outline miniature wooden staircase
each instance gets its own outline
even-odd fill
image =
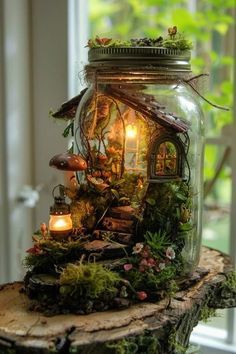
[[[93,255],[98,256],[98,260],[111,259],[121,258],[127,255],[132,249],[132,247],[135,242],[135,235],[137,220],[134,213],[134,209],[130,206],[125,206],[113,207],[109,208],[97,227],[93,233],[94,240],[85,244],[84,246],[84,250],[87,255]]]
[[[134,209],[130,206],[119,206],[117,207],[113,207],[109,208],[106,214],[100,223],[99,228],[94,231],[94,236],[97,238],[102,239],[106,238],[106,235],[113,234],[111,239],[122,244],[128,245],[132,243],[132,238],[135,232],[136,223],[134,213]]]

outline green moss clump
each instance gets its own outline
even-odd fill
[[[185,50],[189,50],[193,48],[192,42],[188,40],[181,34],[177,34],[174,38],[169,38],[164,40],[163,43],[163,47],[171,49]]]
[[[104,293],[114,295],[117,290],[115,286],[121,279],[119,275],[114,272],[109,270],[100,264],[93,263],[89,263],[85,264],[82,263],[78,264],[68,264],[66,268],[63,271],[60,276],[60,291],[61,295],[70,296],[89,297],[91,299],[95,299],[100,297]]]
[[[156,38],[141,38],[133,39],[125,41],[117,39],[107,38],[102,38],[98,36],[89,40],[87,45],[89,48],[112,47],[163,47],[172,49],[183,50],[189,50],[193,48],[193,45],[191,41],[185,38],[183,34],[178,32],[176,26],[168,29],[168,35],[164,38],[160,36]]]
[[[226,281],[222,284],[222,287],[232,291],[236,291],[236,271],[233,271],[228,274],[227,275]]]
[[[118,354],[130,354],[137,353],[138,351],[138,347],[134,340],[127,339],[123,339],[119,341],[114,343],[107,344],[107,348],[111,349],[113,353]]]
[[[210,318],[212,317],[216,317],[217,315],[216,309],[209,307],[206,305],[201,309],[200,314],[199,320],[205,322],[205,323],[209,322]]]
[[[169,281],[166,289],[166,295],[170,297],[170,298],[172,297],[179,291],[179,287],[174,279],[173,279]]]
[[[148,331],[145,331],[144,334],[143,334],[139,336],[126,338],[115,342],[111,342],[105,345],[109,349],[111,349],[111,353],[118,354],[132,354],[136,353],[145,354],[156,354],[161,353],[160,348],[161,350],[160,345],[158,339],[152,334]]]
[[[25,258],[23,262],[24,266],[29,269],[33,269],[33,268],[42,272],[46,271],[47,274],[50,271],[55,272],[55,266],[74,261],[79,259],[81,255],[81,246],[83,243],[82,239],[67,242],[52,240],[54,239],[42,239],[44,238],[38,240],[33,246],[37,248],[38,252],[29,253]]]
[[[116,39],[115,40],[110,38],[102,38],[97,35],[95,38],[92,38],[88,40],[88,42],[87,47],[91,48],[110,47],[129,47],[131,44],[129,40],[128,41]]]
[[[126,203],[127,200],[129,205],[130,202],[133,208],[137,208],[140,204],[143,196],[143,192],[145,192],[145,187],[139,191],[138,186],[138,181],[140,178],[140,176],[134,173],[125,173],[122,177],[124,181],[124,183],[122,183],[114,187],[118,190],[120,198],[119,199],[119,204],[122,205]]]
[[[180,344],[178,339],[178,335],[174,329],[170,336],[168,342],[168,347],[171,348],[171,353],[179,354],[183,354],[186,353],[187,348]]]

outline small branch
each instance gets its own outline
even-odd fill
[[[226,107],[221,106],[213,103],[207,99],[202,95],[199,92],[192,84],[193,83],[190,83],[189,79],[188,81],[184,81],[186,84],[190,86],[193,90],[194,91],[196,92],[198,96],[202,98],[203,100],[209,104],[214,107],[222,110],[229,111],[230,109]]]
[[[187,80],[184,80],[184,82],[188,83],[192,81],[200,78],[204,76],[210,77],[209,76],[209,74],[207,73],[201,73],[201,74],[194,76]]]

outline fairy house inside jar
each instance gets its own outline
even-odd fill
[[[145,86],[138,85],[137,87],[111,84],[96,91],[85,90],[80,95],[64,104],[58,111],[53,114],[54,118],[74,119],[78,122],[74,132],[75,145],[78,152],[77,159],[84,161],[84,165],[73,169],[67,166],[55,162],[59,156],[52,158],[50,165],[59,169],[78,171],[74,177],[78,182],[78,189],[71,203],[72,219],[76,228],[82,227],[94,237],[84,248],[92,252],[100,250],[105,254],[110,250],[109,255],[120,256],[138,241],[142,241],[143,233],[149,229],[143,219],[155,202],[152,198],[152,190],[162,190],[165,183],[175,182],[179,185],[189,179],[190,173],[187,157],[189,146],[189,139],[188,132],[190,125],[187,121],[168,111],[168,107],[161,105],[152,94],[144,92]],[[86,103],[80,107],[79,103],[86,98]],[[70,186],[65,189],[70,195]]]

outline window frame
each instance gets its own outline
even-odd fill
[[[178,137],[176,134],[171,134],[167,132],[161,133],[155,137],[150,150],[150,155],[148,163],[149,163],[148,170],[148,179],[150,183],[167,182],[167,181],[178,180],[182,179],[184,176],[184,155],[185,153],[182,141]],[[167,143],[169,142],[174,145],[176,152],[176,175],[158,175],[156,172],[156,165],[158,161],[158,152],[160,147],[163,143]],[[166,157],[163,161],[169,160]]]

